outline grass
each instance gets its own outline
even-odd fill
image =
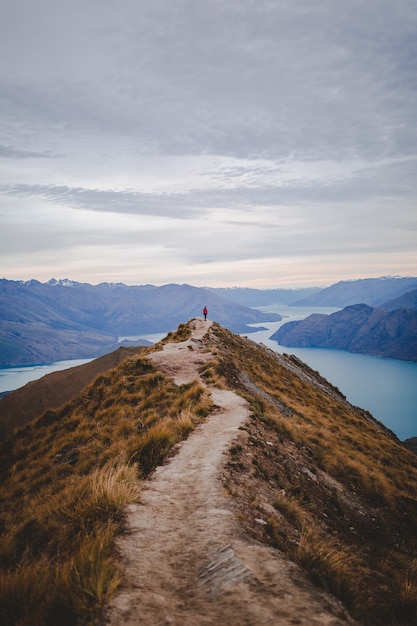
[[[138,498],[138,488],[134,468],[120,466],[116,468],[104,468],[76,482],[72,481],[59,492],[45,499],[41,493],[24,507],[28,517],[10,525],[7,532],[2,538],[1,551],[3,568],[0,575],[1,624],[57,624],[94,623],[97,609],[102,606],[119,584],[121,579],[112,557],[115,536],[123,519],[123,505]]]
[[[206,383],[237,391],[249,401],[252,415],[231,449],[225,484],[237,501],[239,518],[249,534],[280,549],[303,568],[317,585],[337,596],[357,620],[365,626],[400,626],[417,624],[417,458],[362,410],[350,406],[339,392],[304,364],[284,355],[277,355],[212,323],[204,341],[215,357],[200,369]],[[196,382],[179,387],[152,366],[146,351],[98,377],[82,394],[59,409],[46,412],[39,420],[18,432],[0,451],[0,623],[5,626],[93,625],[100,622],[100,611],[122,581],[115,556],[115,538],[123,530],[126,504],[140,498],[141,483],[184,437],[208,414],[211,404],[207,391]],[[183,325],[165,341],[183,341],[191,335],[189,325]],[[267,522],[263,526],[255,521],[260,516]]]
[[[115,539],[124,528],[126,504],[140,499],[141,481],[166,458],[175,443],[184,439],[209,412],[211,404],[208,392],[197,383],[178,386],[153,367],[145,355],[130,359],[97,378],[80,396],[59,409],[47,412],[39,419],[17,433],[0,450],[0,621],[2,626],[99,624],[101,610],[123,580],[116,564]],[[187,329],[181,328],[176,338],[187,334]]]
[[[237,391],[250,401],[252,416],[245,428],[247,434],[234,444],[230,457],[227,487],[236,498],[244,524],[251,535],[282,550],[305,570],[316,584],[337,596],[360,623],[370,626],[417,624],[417,458],[381,425],[369,419],[369,414],[348,404],[340,393],[304,364],[284,355],[279,355],[213,324],[211,331],[216,337],[217,359],[211,365],[222,384]],[[264,517],[267,523],[262,534],[255,522],[263,503],[265,507]]]
[[[191,331],[190,324],[191,320],[187,323],[181,323],[175,332],[169,332],[165,338],[160,342],[162,345],[166,343],[176,343],[186,341],[191,337]]]

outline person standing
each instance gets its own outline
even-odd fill
[[[204,316],[204,320],[206,321],[208,312],[208,310],[206,306],[204,306],[203,312]]]

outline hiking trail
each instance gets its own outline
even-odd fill
[[[289,625],[318,626],[341,626],[355,623],[337,600],[314,587],[302,571],[279,551],[248,538],[236,516],[233,499],[224,489],[222,479],[227,452],[249,416],[249,405],[244,399],[232,391],[209,387],[215,408],[201,425],[183,442],[177,446],[177,452],[145,481],[138,504],[129,505],[127,531],[118,541],[121,563],[127,581],[108,607],[105,622],[111,626],[206,626],[285,626]],[[210,321],[196,319],[191,322],[192,336],[186,342],[165,344],[163,350],[149,355],[155,366],[181,384],[197,379],[204,385],[198,373],[199,366],[213,357],[201,341],[210,326]]]

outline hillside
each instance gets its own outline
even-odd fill
[[[392,300],[401,296],[407,292],[417,288],[417,277],[382,277],[380,278],[371,278],[345,281],[341,281],[307,297],[298,300],[292,303],[297,306],[318,306],[345,307],[359,303],[364,303],[373,307],[378,307],[387,301]]]
[[[115,367],[126,359],[140,353],[142,347],[122,347],[112,352],[83,365],[51,373],[38,380],[31,382],[0,399],[0,435],[2,439],[8,438],[15,428],[20,428],[37,417],[41,416],[47,409],[54,409],[68,402],[74,398],[90,383],[100,374]]]
[[[275,314],[265,314],[226,299],[210,291],[188,285],[165,285],[159,288],[152,285],[135,286],[107,283],[95,285],[64,280],[41,283],[34,280],[24,282],[1,279],[0,284],[0,367],[28,364],[48,363],[52,361],[76,358],[93,358],[116,349],[119,337],[152,333],[165,333],[175,329],[182,320],[201,314],[202,308],[206,305],[209,310],[209,316],[235,332],[249,333],[253,330],[247,324],[282,318]]]
[[[373,308],[365,304],[357,304],[343,309],[330,315],[313,314],[302,320],[289,322],[280,327],[270,338],[283,346],[302,347],[314,347],[344,350],[351,352],[402,360],[417,361],[417,310],[407,309],[397,309],[385,311],[380,308]]]
[[[261,626],[273,624],[397,626],[415,623],[417,604],[417,457],[368,413],[350,405],[338,390],[296,358],[275,353],[214,323],[192,320],[155,347],[148,348],[99,377],[76,398],[60,408],[50,411],[15,435],[0,450],[1,489],[0,530],[0,617],[3,625],[138,624],[169,624],[191,626],[218,624]]]
[[[407,292],[399,297],[384,303],[380,306],[383,310],[390,311],[398,309],[408,309],[417,310],[417,289]]]

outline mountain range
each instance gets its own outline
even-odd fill
[[[316,287],[307,288],[289,289],[278,288],[274,289],[258,289],[237,287],[225,288],[207,288],[211,291],[241,304],[252,307],[259,307],[274,304],[283,304],[291,306],[322,307],[343,307],[359,303],[364,303],[374,307],[380,306],[390,300],[395,305],[396,299],[407,293],[417,289],[417,277],[386,276],[377,278],[356,279],[341,281],[324,288]],[[415,306],[409,307],[403,302],[394,308],[416,308]]]
[[[181,320],[200,315],[204,306],[208,307],[210,316],[235,332],[253,332],[248,324],[281,319],[277,314],[265,314],[227,299],[211,291],[187,285],[170,284],[158,287],[152,285],[130,286],[119,283],[103,283],[98,285],[53,279],[46,283],[33,280],[24,282],[1,279],[0,284],[0,367],[51,362],[57,360],[77,358],[92,358],[116,349],[120,345],[120,338],[151,333],[165,333],[176,328]],[[122,345],[132,345],[127,338]],[[134,339],[135,345],[142,342]]]
[[[282,288],[268,289],[262,289],[235,287],[218,288],[208,287],[207,289],[212,292],[245,306],[252,307],[259,307],[274,304],[284,304],[291,305],[297,301],[312,296],[321,291],[320,287],[286,289]]]
[[[265,313],[255,308],[277,303],[301,306],[321,306],[344,307],[359,304],[377,307],[386,313],[372,315],[372,330],[366,323],[358,331],[357,324],[366,312],[364,308],[359,319],[356,310],[344,312],[345,330],[340,327],[342,317],[316,318],[297,326],[297,338],[294,324],[284,326],[274,338],[295,345],[314,345],[361,351],[371,354],[414,360],[415,330],[414,314],[394,311],[415,310],[417,297],[417,277],[383,277],[376,279],[365,279],[340,282],[325,288],[290,289],[200,288],[189,285],[170,284],[159,287],[152,285],[128,286],[121,283],[102,283],[97,285],[52,279],[48,282],[0,280],[0,367],[47,363],[58,360],[78,358],[92,358],[111,352],[121,345],[145,345],[149,343],[137,336],[155,333],[166,333],[174,329],[182,320],[200,315],[204,306],[208,307],[210,317],[236,333],[247,334],[256,330],[249,325],[282,319],[277,313]],[[360,331],[361,341],[352,335]],[[306,330],[314,319],[314,329]],[[322,328],[317,336],[318,325]]]
[[[280,327],[270,338],[283,346],[294,347],[314,347],[336,349],[388,358],[411,361],[417,361],[417,290],[415,289],[375,307],[362,303],[347,306],[341,310],[330,315],[312,314],[302,320],[289,322]],[[371,299],[381,299],[381,291],[375,289]],[[335,292],[340,296],[340,286]]]
[[[306,297],[293,301],[292,304],[297,306],[344,307],[355,304],[363,303],[373,307],[378,307],[387,302],[396,299],[413,290],[417,289],[417,277],[386,276],[379,278],[371,278],[341,281],[314,293]]]

